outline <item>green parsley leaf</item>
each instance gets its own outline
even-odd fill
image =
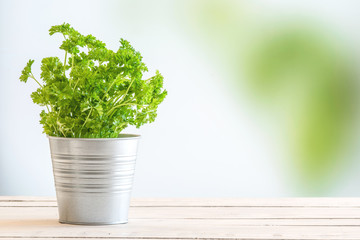
[[[29,60],[27,64],[23,70],[22,69],[22,73],[20,77],[20,81],[25,82],[25,84],[30,76],[31,72],[31,67],[34,62],[34,60]]]

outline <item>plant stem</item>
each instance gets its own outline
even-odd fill
[[[62,133],[65,138],[66,136],[62,129],[61,125],[57,124],[59,125],[59,129],[61,133]]]
[[[44,87],[40,84],[39,80],[38,82],[32,73],[31,72],[31,76],[30,77],[37,82],[40,87],[42,88]]]
[[[120,103],[123,101],[125,100],[123,99],[125,99],[127,94],[135,79],[132,79],[132,80],[129,86],[128,87],[126,92],[124,92],[126,93],[122,95],[117,98],[116,98],[114,102],[116,103],[123,95],[124,97]]]
[[[78,83],[79,79],[78,79],[73,88],[73,91],[75,91],[75,89]]]
[[[66,67],[67,55],[67,51],[65,51],[65,55],[64,66],[64,77],[65,75]]]
[[[63,133],[62,125],[59,121],[59,119],[58,121],[61,111],[61,107],[59,107],[59,110],[57,118],[57,125],[60,127],[58,127],[60,131],[63,135],[65,138],[66,136],[64,132]]]
[[[115,78],[105,93],[102,99],[100,100],[103,101],[106,96],[106,95],[108,92],[112,87],[115,83],[117,79],[118,78]]]
[[[92,106],[91,108],[88,115],[87,116],[87,117],[82,126],[80,130],[81,133],[81,131],[85,125],[93,109]]]
[[[126,102],[115,106],[109,110],[109,111],[105,114],[109,116],[109,114],[111,115],[113,111],[114,110],[119,107],[127,105],[131,105],[146,106],[144,105],[140,105],[136,103],[132,103],[128,101],[134,100],[132,99],[130,100],[129,100]]]
[[[70,72],[70,74],[73,69],[74,65],[74,58],[73,53],[71,56],[72,64]],[[69,84],[70,88],[72,84],[72,79],[70,75],[69,76]]]
[[[74,57],[72,53],[72,68],[71,71],[74,67]]]
[[[67,76],[65,75],[66,67],[67,53],[67,52],[68,51],[65,51],[65,55],[64,66],[64,76]],[[63,34],[64,39],[67,40],[66,36]]]

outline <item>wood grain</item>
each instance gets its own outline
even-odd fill
[[[206,207],[217,206],[222,206],[229,207],[236,206],[241,207],[262,206],[295,207],[360,207],[360,198],[133,198],[131,202],[132,206],[146,207],[157,206],[202,206]],[[17,206],[21,206],[23,204],[31,205],[33,203],[46,205],[52,203],[56,204],[56,197],[38,197],[16,196],[0,196],[0,206],[6,206],[10,204]]]
[[[55,198],[51,197],[9,197],[1,196],[0,201],[0,239],[85,239],[101,238],[110,239],[239,239],[253,240],[276,239],[334,239],[341,240],[360,239],[360,198],[316,198],[260,199],[133,199],[129,215],[129,223],[122,225],[98,226],[85,226],[67,225],[58,223],[58,216]]]

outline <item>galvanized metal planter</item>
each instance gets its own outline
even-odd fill
[[[58,204],[59,216],[60,223],[95,225],[127,223],[128,219],[128,212],[135,168],[135,165],[139,135],[126,134],[122,134],[117,138],[76,138],[48,137],[49,139],[55,183]]]

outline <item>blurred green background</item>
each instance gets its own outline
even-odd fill
[[[358,94],[358,68],[356,52],[350,44],[352,35],[343,35],[343,30],[327,19],[326,11],[333,6],[325,6],[325,2],[304,2],[298,9],[297,2],[288,5],[283,1],[234,1],[205,0],[191,2],[188,6],[189,19],[187,23],[194,28],[192,33],[203,39],[203,42],[221,67],[232,74],[231,80],[223,83],[233,85],[234,90],[251,98],[252,106],[263,112],[265,118],[273,122],[273,126],[280,137],[284,158],[282,163],[290,185],[301,195],[310,196],[327,194],[353,163],[351,153],[354,149],[358,120],[359,99]],[[310,10],[323,5],[323,13]],[[345,19],[337,19],[340,24]]]

